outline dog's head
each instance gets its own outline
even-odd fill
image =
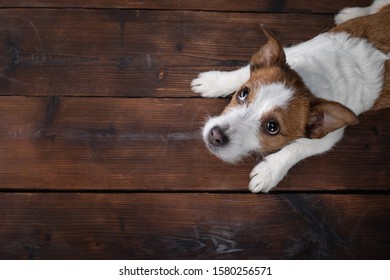
[[[250,78],[233,96],[231,101],[220,116],[210,118],[203,128],[203,138],[212,153],[221,159],[228,162],[235,162],[254,151],[263,154],[272,153],[299,138],[321,138],[331,132],[347,125],[357,123],[357,117],[350,109],[338,103],[317,98],[307,88],[298,74],[288,66],[283,48],[274,34],[262,25],[262,30],[269,40],[259,51],[252,56],[250,63]]]

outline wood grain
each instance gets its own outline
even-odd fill
[[[390,249],[388,238],[390,231],[389,215],[390,209],[389,197],[381,195],[313,195],[291,194],[268,195],[212,194],[138,194],[134,193],[124,194],[24,193],[7,194],[0,193],[0,214],[2,221],[0,229],[0,240],[8,240],[0,243],[0,259],[7,259],[389,259]]]
[[[371,0],[310,1],[306,0],[264,1],[183,0],[179,1],[77,0],[0,0],[0,259],[390,259],[390,211],[390,161],[390,110],[361,115],[359,125],[348,128],[342,141],[327,154],[307,159],[295,166],[272,194],[251,195],[247,188],[249,171],[259,159],[254,156],[238,165],[225,164],[210,154],[201,140],[200,128],[208,116],[220,113],[229,99],[203,100],[190,91],[190,81],[201,72],[215,69],[232,70],[246,64],[249,58],[265,42],[258,25],[263,22],[276,32],[286,45],[295,44],[308,39],[332,27],[334,13],[347,6],[368,6]]]
[[[310,38],[325,30],[333,24],[332,16],[320,15],[233,13],[222,14],[213,12],[183,11],[89,10],[43,9],[0,9],[0,95],[49,96],[104,96],[161,97],[196,96],[190,89],[189,83],[201,72],[214,69],[231,70],[248,63],[251,56],[266,41],[260,30],[259,25],[262,21],[279,34],[285,44],[297,43]]]
[[[92,1],[64,0],[60,1],[54,0],[38,0],[33,1],[19,0],[0,0],[0,7],[35,7],[58,8],[100,8],[133,9],[163,9],[186,10],[209,10],[216,11],[269,12],[277,13],[282,12],[329,13],[336,13],[343,7],[367,6],[371,4],[371,0],[331,0],[325,1],[293,0],[280,1],[264,0],[260,1],[248,0],[235,1],[221,0],[212,0],[214,1],[200,0],[196,1],[190,0],[170,1],[148,0],[141,1],[119,0],[96,0]]]
[[[1,97],[0,106],[0,187],[4,189],[21,189],[78,190],[136,190],[234,190],[247,191],[248,175],[251,169],[256,163],[255,159],[249,159],[238,165],[226,164],[210,154],[202,141],[200,129],[207,116],[220,113],[228,100],[215,100],[187,98],[163,99],[139,98],[91,98],[53,97]],[[363,116],[359,125],[348,129],[344,140],[332,151],[325,155],[307,160],[293,168],[277,190],[378,190],[389,189],[389,162],[390,142],[389,133],[390,111],[382,111],[375,114]]]

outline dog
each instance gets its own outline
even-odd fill
[[[310,40],[288,48],[283,48],[279,40],[264,24],[260,26],[267,39],[267,43],[252,56],[249,65],[234,71],[211,71],[202,73],[190,83],[192,90],[204,97],[212,98],[223,97],[233,94],[232,99],[220,116],[209,118],[202,129],[203,139],[211,153],[226,162],[237,163],[244,157],[256,152],[263,156],[263,160],[255,166],[250,174],[249,189],[253,192],[268,192],[282,180],[292,166],[307,157],[323,153],[329,150],[342,138],[345,126],[358,124],[358,115],[369,110],[377,110],[390,107],[390,1],[376,1],[367,8],[344,8],[335,18],[336,26]]]

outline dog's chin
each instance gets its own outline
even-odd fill
[[[210,152],[225,163],[234,164],[240,163],[249,153],[238,153],[231,150],[233,149],[229,149],[229,146],[222,147],[218,147],[211,145],[213,144],[206,143],[207,146]]]

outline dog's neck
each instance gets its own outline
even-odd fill
[[[301,76],[306,85],[315,96],[330,100],[336,101],[350,108],[355,114],[359,114],[372,108],[373,104],[380,94],[383,84],[383,75],[384,63],[388,58],[388,56],[379,51],[364,39],[356,38],[352,38],[346,33],[324,33],[308,41],[292,47],[285,49],[286,56],[288,64]]]

